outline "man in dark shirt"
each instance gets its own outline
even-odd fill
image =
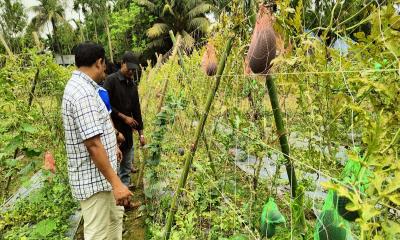
[[[130,186],[130,174],[133,170],[132,163],[134,154],[133,149],[133,129],[137,130],[139,134],[139,139],[141,146],[145,145],[145,138],[143,132],[143,123],[142,119],[138,92],[137,83],[139,79],[139,67],[137,63],[138,61],[131,52],[125,52],[122,58],[121,68],[118,72],[108,75],[104,84],[104,88],[107,89],[111,103],[112,111],[111,115],[116,129],[125,136],[125,141],[121,144],[120,148],[123,154],[123,159],[122,159],[118,174],[120,176],[121,180],[126,186]]]

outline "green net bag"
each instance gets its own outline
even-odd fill
[[[359,148],[355,148],[353,152],[357,153],[349,158],[342,173],[341,178],[344,184],[355,187],[351,191],[355,190],[363,193],[368,188],[369,180],[370,175],[371,177],[371,172],[366,168],[362,166],[362,161],[364,161],[364,157],[361,156]],[[343,196],[338,196],[338,211],[341,216],[345,219],[349,221],[354,221],[361,216],[358,211],[350,211],[346,209],[346,205],[351,202],[349,199]]]
[[[266,236],[269,238],[273,236],[275,234],[276,226],[279,224],[284,223],[286,222],[284,217],[279,210],[278,207],[273,198],[270,197],[265,205],[264,205],[261,217],[260,232],[263,237]]]
[[[348,222],[340,216],[337,210],[338,198],[336,193],[332,190],[330,190],[324,203],[322,211],[320,215],[317,219],[317,222],[314,233],[314,240],[352,240],[351,232],[350,227]]]

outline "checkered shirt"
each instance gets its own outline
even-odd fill
[[[62,113],[65,136],[66,149],[68,160],[68,169],[69,181],[72,191],[73,196],[79,200],[85,200],[97,192],[106,191],[111,191],[112,187],[99,170],[91,159],[88,151],[84,144],[85,140],[100,134],[101,141],[104,146],[113,169],[117,171],[116,149],[117,143],[115,134],[109,114],[105,105],[97,92],[99,86],[87,75],[79,71],[74,71],[71,78],[65,87],[62,104]]]

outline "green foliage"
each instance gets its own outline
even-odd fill
[[[240,36],[227,62],[227,66],[205,127],[204,135],[208,141],[208,149],[200,142],[188,180],[177,207],[176,223],[171,235],[172,239],[259,239],[260,217],[265,199],[273,195],[282,215],[292,216],[293,221],[277,227],[274,239],[313,239],[314,233],[308,230],[318,222],[336,223],[340,225],[325,224],[340,238],[351,229],[352,234],[362,239],[397,239],[400,233],[398,219],[394,212],[400,206],[399,123],[399,79],[398,16],[391,4],[379,6],[367,5],[360,1],[324,1],[316,1],[315,9],[311,9],[310,1],[281,1],[278,6],[276,30],[282,37],[285,50],[274,61],[272,72],[277,84],[285,123],[288,133],[293,133],[289,142],[294,163],[303,173],[318,170],[319,174],[339,178],[347,173],[346,162],[342,162],[335,157],[340,148],[347,147],[345,152],[356,165],[357,173],[343,182],[330,182],[323,186],[348,200],[345,204],[345,210],[360,213],[360,217],[350,225],[329,208],[316,220],[312,209],[318,209],[321,203],[306,193],[321,188],[314,178],[299,175],[299,197],[293,200],[282,186],[287,184],[277,171],[262,179],[262,160],[266,155],[280,167],[283,157],[280,153],[268,97],[265,93],[264,78],[243,75],[243,57],[250,37],[249,18],[256,2],[234,0],[225,6],[215,1],[220,10],[210,40],[216,47],[218,56],[229,35],[225,30],[234,25],[240,26]],[[14,190],[33,172],[39,168],[40,153],[49,148],[55,149],[59,176],[45,184],[45,188],[0,218],[0,233],[7,238],[32,238],[61,239],[66,228],[66,219],[75,208],[67,186],[61,122],[59,108],[62,91],[71,70],[57,66],[50,55],[37,55],[34,50],[21,50],[22,54],[14,58],[0,57],[0,121],[0,171],[6,173],[0,176],[2,192],[11,176],[10,193]],[[155,164],[147,165],[145,174],[148,220],[148,239],[156,239],[162,236],[167,210],[177,186],[183,163],[177,148],[190,152],[192,138],[208,93],[216,79],[206,77],[200,68],[202,49],[194,48],[190,56],[183,56],[184,71],[174,58],[144,71],[139,88],[147,132],[152,133],[149,149]],[[173,24],[178,16],[185,15],[185,21],[197,14],[204,15],[204,6],[183,11],[179,1],[153,1],[140,8],[138,2],[117,1],[114,6],[105,0],[100,7],[96,1],[76,1],[77,6],[85,10],[85,22],[80,24],[79,39],[91,39],[107,45],[105,19],[109,23],[114,52],[118,55],[127,49],[142,51],[147,43],[146,30],[155,23]],[[241,165],[251,156],[258,158],[253,174],[246,174],[234,164],[238,157],[231,150],[236,148],[243,150]],[[356,43],[344,38],[350,47],[347,55],[329,47],[330,40],[336,36],[352,36]],[[159,93],[166,78],[170,79],[168,97],[162,111],[158,114]],[[32,104],[28,104],[34,78],[39,68],[39,77]],[[161,36],[166,30],[165,25],[157,25],[153,35]],[[305,30],[309,25],[321,40]],[[156,11],[153,18],[145,8]],[[352,151],[357,146],[361,147],[362,153]],[[258,182],[257,192],[253,184],[256,178]],[[74,40],[66,37],[65,45]],[[211,164],[215,165],[216,175],[211,169]],[[200,20],[191,24],[201,26]]]
[[[147,146],[149,150],[150,158],[146,162],[146,164],[151,165],[158,165],[160,161],[164,136],[168,129],[168,125],[173,124],[175,119],[175,112],[184,109],[185,105],[182,101],[181,96],[174,96],[170,94],[166,98],[165,104],[157,115],[154,124],[156,130],[152,133],[151,138],[151,143]]]
[[[76,203],[71,196],[67,181],[65,155],[63,143],[63,133],[60,109],[61,97],[66,80],[70,77],[71,69],[58,66],[51,55],[36,55],[36,49],[31,49],[15,58],[7,58],[0,56],[1,67],[0,72],[0,106],[2,110],[0,116],[0,171],[5,174],[0,175],[0,187],[1,191],[0,202],[2,202],[28,180],[32,174],[42,168],[42,153],[49,149],[56,158],[57,170],[57,175],[53,176],[51,180],[45,181],[43,188],[26,199],[20,201],[10,210],[0,216],[0,235],[6,239],[63,239],[68,227],[67,219],[76,208]],[[32,87],[36,79],[36,87]],[[31,104],[28,99],[32,99]]]
[[[364,194],[356,188],[350,190],[341,183],[327,185],[328,189],[335,189],[339,196],[347,196],[350,200],[346,207],[350,210],[363,209],[362,217],[350,226],[353,234],[364,239],[396,238],[398,226],[392,208],[398,208],[397,179],[399,125],[397,109],[399,85],[397,49],[393,50],[385,41],[396,34],[386,25],[394,22],[393,9],[388,6],[372,12],[371,19],[380,17],[380,21],[370,21],[371,28],[381,29],[375,33],[361,35],[356,44],[349,41],[349,55],[343,55],[303,31],[302,25],[306,22],[300,7],[278,12],[277,30],[285,37],[285,47],[293,46],[275,60],[273,72],[281,96],[280,101],[289,133],[294,132],[308,143],[301,147],[290,141],[293,160],[297,167],[307,172],[317,169],[322,173],[339,179],[345,165],[335,157],[340,147],[360,146],[365,149],[366,161],[360,164],[370,171],[368,188]],[[209,239],[224,239],[239,233],[258,238],[255,229],[259,229],[259,214],[263,205],[260,199],[265,199],[269,191],[286,182],[282,180],[260,179],[257,195],[253,190],[251,177],[243,175],[241,171],[232,167],[231,148],[239,148],[244,151],[244,161],[248,155],[260,157],[275,155],[278,148],[273,122],[262,78],[243,76],[243,50],[248,42],[248,32],[233,50],[232,57],[228,59],[227,72],[216,98],[210,119],[205,128],[206,136],[211,141],[210,149],[217,171],[217,179],[213,179],[208,157],[204,145],[200,145],[185,189],[177,210],[177,223],[171,234],[172,239],[201,238],[206,234]],[[140,86],[149,107],[156,97],[148,92],[162,88],[163,79],[167,76],[171,79],[170,88],[178,92],[184,91],[189,104],[194,98],[198,105],[188,104],[184,113],[177,113],[175,122],[164,135],[162,162],[150,170],[159,174],[158,182],[166,182],[164,186],[159,185],[160,197],[152,200],[150,211],[156,213],[151,216],[149,238],[157,239],[165,223],[165,213],[173,191],[175,186],[182,167],[182,160],[173,149],[180,147],[190,148],[190,135],[195,131],[192,122],[197,119],[194,109],[200,110],[205,102],[204,97],[209,90],[212,82],[205,78],[198,67],[201,60],[198,52],[194,51],[190,57],[184,57],[184,64],[188,69],[183,78],[181,67],[172,60],[159,67],[145,73]],[[316,222],[310,207],[320,206],[318,200],[302,194],[290,204],[284,201],[290,197],[278,190],[277,202],[286,216],[293,216],[293,222],[276,232],[275,239],[312,239],[313,233],[309,231]],[[226,40],[225,32],[221,30],[211,40],[218,51]],[[306,183],[300,174],[302,192],[314,191],[319,182]],[[242,16],[220,19],[220,25],[239,20]],[[154,109],[148,108],[148,119],[155,119]],[[281,10],[289,7],[290,1],[285,1],[279,5]],[[373,71],[376,62],[381,65],[379,71]],[[342,236],[343,231],[339,229],[330,229]],[[349,149],[347,154],[358,160]],[[303,1],[303,6],[309,6],[307,1]],[[190,214],[190,219],[185,220],[186,214]],[[330,221],[328,212],[326,221]]]
[[[14,53],[20,47],[19,43],[21,36],[20,36],[27,24],[27,17],[23,5],[19,0],[15,1],[9,0],[5,0],[0,2],[0,20],[1,32],[6,40],[9,46]]]
[[[72,27],[68,22],[63,22],[58,25],[56,35],[58,39],[58,43],[60,46],[60,54],[67,54],[65,55],[73,54],[72,51],[73,47],[80,42],[79,40],[80,36],[79,35],[79,31],[75,31]]]
[[[198,40],[207,33],[210,22],[204,15],[212,10],[212,5],[211,5],[202,1],[184,0],[186,1],[164,1],[159,6],[158,1],[141,0],[137,2],[143,6],[146,6],[149,11],[156,15],[156,22],[152,27],[147,30],[147,36],[152,40],[149,44],[149,47],[154,48],[158,48],[167,46],[171,47],[170,40],[168,43],[165,38],[169,39],[169,31],[172,30],[175,34],[179,34],[182,38],[183,47],[187,49],[192,49],[197,39]],[[190,34],[194,32],[198,33],[194,37]]]
[[[57,33],[58,24],[65,22],[64,15],[64,11],[63,7],[59,1],[60,0],[39,0],[39,5],[33,6],[32,9],[35,14],[31,22],[31,24],[37,31],[41,31],[47,23],[51,23],[53,33],[52,38],[50,45],[53,50],[57,53],[60,53],[61,49],[60,43],[58,38]]]
[[[122,56],[123,53],[128,50],[139,53],[143,54],[147,48],[148,41],[144,29],[149,28],[154,20],[154,17],[145,10],[145,8],[140,6],[136,3],[132,1],[127,8],[123,8],[117,9],[112,12],[110,16],[110,25],[111,37],[114,44],[114,51],[117,56]]]
[[[6,239],[64,239],[66,231],[68,230],[68,219],[73,212],[77,209],[77,205],[70,193],[68,184],[63,177],[53,176],[51,181],[46,181],[43,188],[34,193],[26,200],[19,201],[12,210],[4,213],[0,218],[0,234]]]

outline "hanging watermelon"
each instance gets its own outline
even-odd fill
[[[360,215],[358,211],[350,211],[346,209],[346,205],[351,202],[349,199],[343,196],[340,196],[338,199],[338,211],[341,216],[345,219],[349,221],[355,221],[358,217],[359,219]]]
[[[264,205],[261,217],[261,221],[260,230],[262,236],[267,236],[268,238],[272,237],[275,233],[276,225],[286,222],[284,217],[279,210],[273,198],[269,198],[267,203]]]
[[[329,190],[326,198],[324,202],[323,208],[321,213],[318,217],[318,222],[317,220],[314,235],[314,240],[351,240],[351,232],[350,227],[347,221],[342,218],[339,214],[337,209],[338,203],[338,196],[334,190]]]
[[[342,227],[338,224],[337,215],[336,217],[337,213],[335,210],[326,210],[321,213],[322,218],[321,216],[320,220],[322,223],[320,227],[319,228],[319,232],[318,234],[319,240],[346,240],[346,229]]]
[[[260,74],[266,74],[269,70],[271,66],[271,61],[275,58],[276,54],[276,39],[275,32],[273,28],[273,16],[271,11],[262,4],[261,3],[259,10],[255,27],[251,38],[251,42],[248,53],[249,65],[253,73]]]
[[[216,74],[217,70],[217,65],[218,65],[215,48],[214,47],[212,43],[208,42],[207,47],[206,45],[206,50],[203,56],[201,64],[203,71],[209,76],[213,76]]]
[[[369,179],[371,176],[371,172],[362,165],[362,161],[364,161],[364,158],[361,153],[361,148],[355,147],[352,152],[355,153],[351,155],[356,159],[349,158],[342,173],[342,181],[348,185],[353,186],[361,192],[365,192],[365,190],[369,184]],[[357,211],[350,211],[346,209],[346,205],[352,201],[344,196],[339,196],[338,201],[338,206],[337,206],[339,214],[345,219],[349,221],[354,221],[361,216],[361,210]],[[354,191],[351,188],[350,191]]]

